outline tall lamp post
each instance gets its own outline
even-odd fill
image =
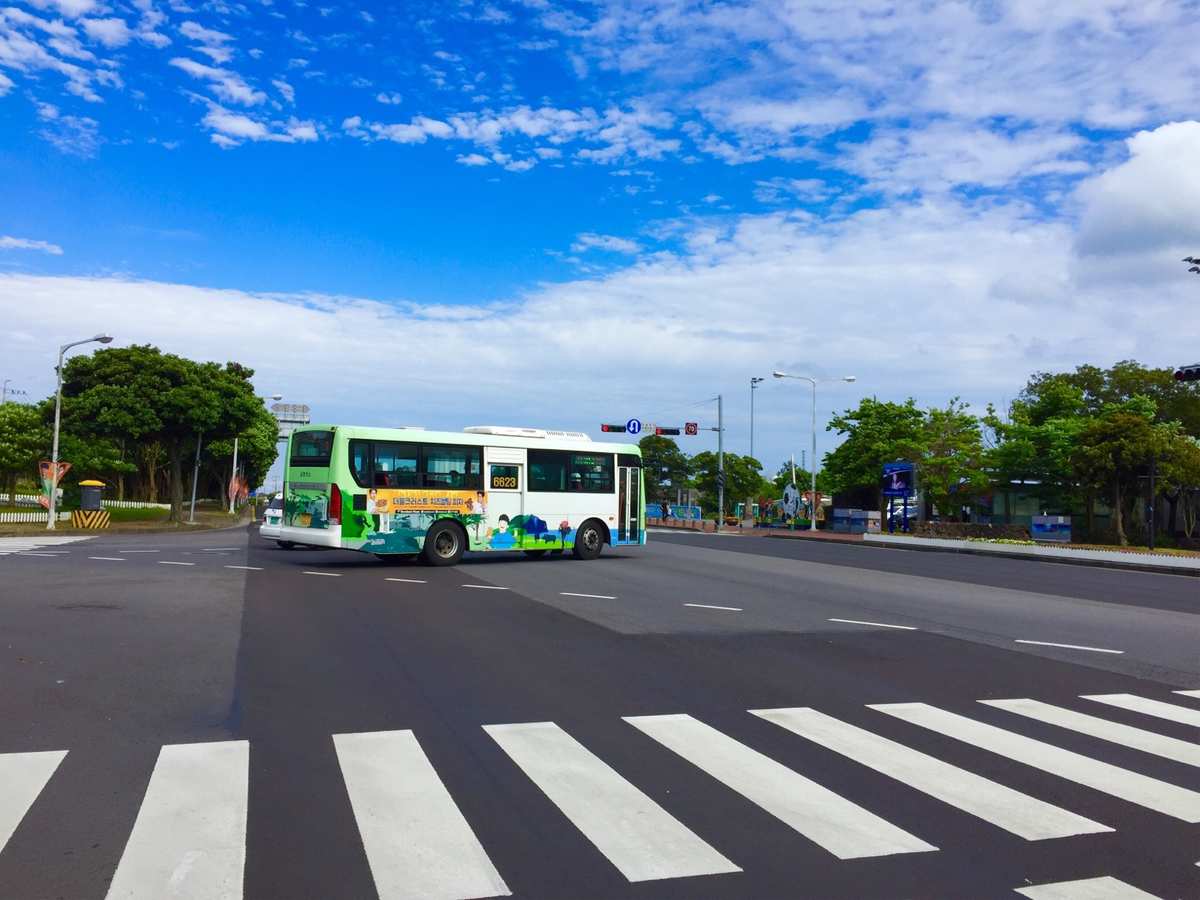
[[[816,462],[817,458],[816,447],[816,389],[818,382],[842,382],[853,383],[857,378],[851,375],[840,378],[820,379],[807,376],[774,371],[773,378],[788,378],[810,382],[812,389],[812,409],[811,414],[813,467],[811,471],[811,485],[812,507],[810,514],[810,531],[816,531],[816,507],[817,503],[816,480]]]
[[[759,383],[763,382],[766,379],[762,377],[751,377],[750,382],[750,457],[754,459],[754,393]]]
[[[240,435],[235,435],[233,450],[233,455],[230,490],[229,514],[234,514],[235,510],[235,496],[232,490],[233,482],[237,475],[238,455],[239,439]],[[282,398],[282,394],[272,394],[269,399],[277,402]],[[266,398],[258,398],[265,400]]]
[[[56,371],[57,376],[55,413],[52,446],[51,475],[52,484],[49,497],[47,530],[56,530],[57,507],[56,507],[58,475],[57,467],[58,461],[60,427],[63,359],[66,351],[72,347],[93,342],[108,344],[114,339],[109,334],[100,334],[90,338],[68,343],[60,346]]]

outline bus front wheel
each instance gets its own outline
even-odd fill
[[[593,560],[599,557],[603,546],[604,538],[602,527],[594,520],[588,520],[581,525],[576,533],[573,553],[576,558],[582,560]]]
[[[422,557],[427,564],[435,566],[452,566],[457,564],[461,559],[465,550],[465,534],[456,523],[443,521],[434,523],[427,533],[422,551]]]

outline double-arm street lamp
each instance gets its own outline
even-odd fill
[[[812,389],[812,454],[813,466],[811,472],[811,487],[812,505],[810,513],[810,531],[816,531],[816,509],[817,503],[816,480],[816,463],[817,459],[816,444],[816,387],[819,382],[844,382],[851,383],[855,381],[856,377],[851,375],[838,378],[819,379],[808,376],[792,374],[776,371],[772,373],[775,378],[788,378],[810,382]]]
[[[66,351],[72,347],[93,342],[108,344],[114,339],[109,334],[101,334],[89,338],[61,345],[58,356],[55,413],[52,446],[52,453],[50,477],[52,482],[49,499],[47,530],[54,530],[56,526],[57,510],[56,502],[57,496],[58,470],[57,472],[59,446],[63,358]]]

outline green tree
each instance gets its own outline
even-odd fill
[[[792,465],[790,460],[782,462],[770,484],[775,492],[774,499],[780,498],[788,485],[792,483]],[[799,466],[794,467],[795,475],[795,483],[801,491],[811,490],[811,472]],[[832,492],[830,476],[825,469],[817,472],[817,490],[824,494]]]
[[[65,432],[82,437],[105,438],[115,442],[134,441],[144,446],[158,445],[166,461],[172,520],[179,520],[183,504],[185,459],[195,452],[198,440],[217,440],[247,430],[262,403],[255,397],[250,378],[253,371],[237,364],[198,363],[148,346],[102,349],[88,356],[75,356],[64,366],[63,419]]]
[[[762,465],[756,458],[725,452],[724,459],[726,510],[733,509],[735,504],[747,498],[757,498],[770,486],[761,473]],[[718,455],[710,450],[695,455],[691,461],[696,486],[701,491],[703,508],[716,510],[718,501],[717,479],[718,467]]]
[[[1178,423],[1155,423],[1155,403],[1147,398],[1137,397],[1118,405],[1110,404],[1082,430],[1071,458],[1077,479],[1109,494],[1113,511],[1113,527],[1117,541],[1123,546],[1129,544],[1126,522],[1138,495],[1139,479],[1152,458],[1165,457],[1173,441],[1180,434]]]
[[[1197,527],[1197,517],[1200,512],[1200,440],[1189,435],[1179,434],[1171,440],[1164,458],[1158,470],[1162,490],[1169,503],[1168,531],[1174,533],[1179,519],[1178,514],[1182,508],[1182,531],[1190,541]]]
[[[19,478],[23,477],[36,478],[39,461],[43,454],[48,455],[48,432],[37,407],[11,402],[0,404],[0,486],[8,495],[10,504],[15,502],[16,485]]]
[[[958,398],[953,398],[945,408],[932,408],[926,413],[918,436],[907,445],[901,444],[902,453],[917,462],[919,482],[928,501],[936,505],[940,513],[956,519],[961,508],[970,505],[987,486],[988,480],[983,468],[984,452],[980,422]]]
[[[920,444],[926,417],[911,398],[901,404],[864,398],[855,409],[847,410],[831,419],[826,430],[834,431],[845,437],[840,445],[824,456],[824,469],[828,474],[830,488],[838,491],[866,488],[874,490],[877,508],[880,500],[879,490],[883,463],[901,458]]]
[[[691,461],[671,438],[655,435],[648,435],[641,438],[639,445],[642,452],[642,459],[644,478],[648,502],[674,501],[674,490],[687,487],[692,470]]]

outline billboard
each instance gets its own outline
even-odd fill
[[[912,497],[915,492],[915,465],[910,462],[899,461],[884,464],[881,485],[881,492],[884,497]]]

